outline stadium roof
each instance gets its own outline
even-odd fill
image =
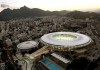
[[[90,37],[83,34],[72,32],[53,32],[55,33],[51,33],[43,35],[41,38],[42,41],[48,44],[54,45],[67,47],[72,46],[78,47],[76,46],[80,47],[85,46],[91,43],[92,39]]]
[[[19,43],[17,46],[17,48],[22,49],[28,49],[33,48],[38,46],[38,43],[34,41],[24,41],[26,42]]]

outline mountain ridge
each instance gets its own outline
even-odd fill
[[[64,16],[74,18],[78,19],[77,18],[79,19],[80,17],[80,19],[89,18],[95,19],[99,18],[100,20],[100,14],[99,13],[91,12],[85,12],[74,10],[76,11],[69,11],[65,10],[59,11],[48,11],[47,9],[47,11],[37,8],[33,8],[31,9],[26,6],[24,6],[19,9],[14,9],[12,10],[8,8],[3,10],[3,11],[0,12],[0,21],[4,21],[14,19],[27,18],[31,17],[31,18],[35,17],[44,16],[53,16],[51,15],[56,16]]]

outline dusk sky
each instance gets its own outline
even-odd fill
[[[75,10],[86,11],[90,11],[100,9],[100,0],[0,0],[0,11],[6,8],[16,9],[21,7],[25,5],[26,6],[30,8],[40,8],[40,9],[53,11],[58,10],[56,11],[63,10],[72,10],[70,11]]]

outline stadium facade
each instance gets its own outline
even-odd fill
[[[86,47],[84,46],[91,45],[89,44],[93,41],[92,40],[89,36],[83,34],[72,32],[54,32],[52,33],[46,34],[41,37],[40,41],[44,44],[50,47],[55,50],[55,49],[60,50],[67,50],[67,51],[72,49]]]

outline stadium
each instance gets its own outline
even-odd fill
[[[41,37],[40,41],[44,44],[51,47],[51,48],[55,50],[55,49],[60,50],[68,50],[76,48],[80,48],[84,47],[88,45],[92,42],[92,39],[90,37],[83,34],[72,32],[55,32],[47,34],[46,34]]]

